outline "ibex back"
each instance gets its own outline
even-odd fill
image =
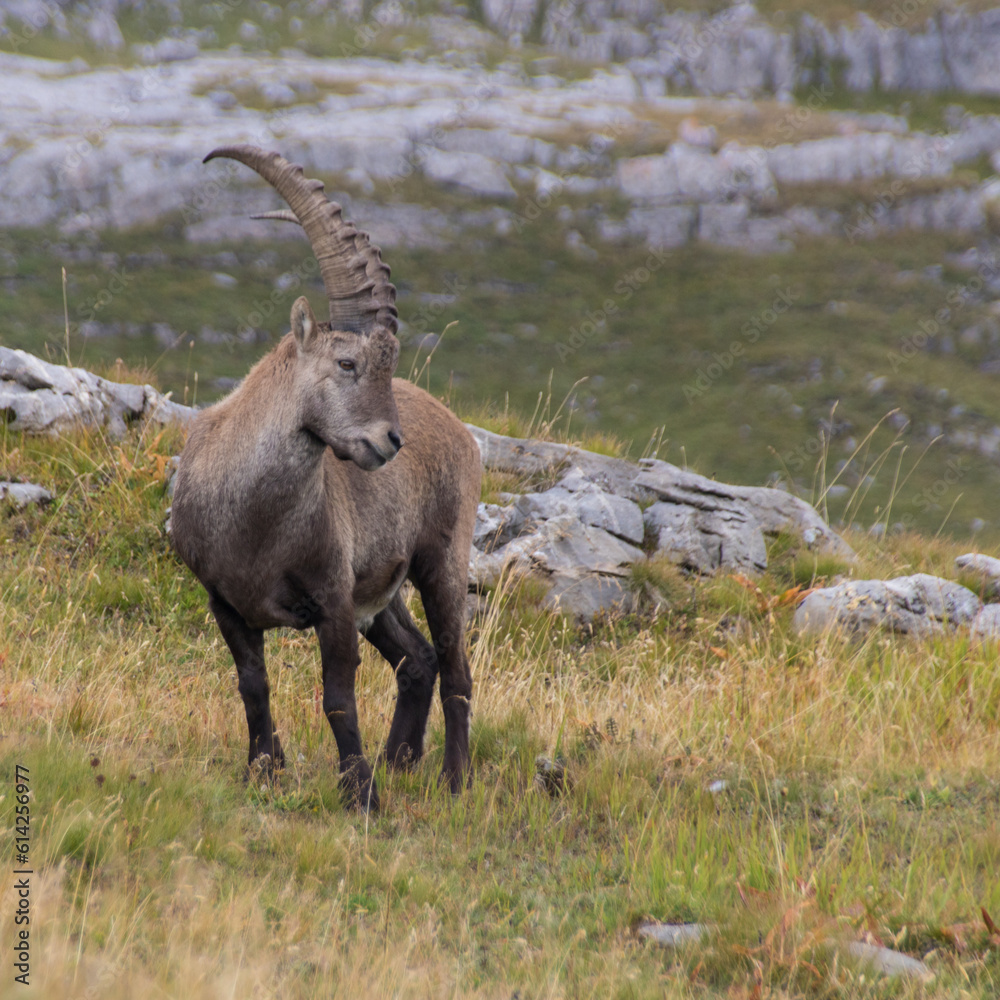
[[[304,296],[291,307],[291,332],[253,368],[235,392],[197,416],[181,458],[172,509],[172,535],[177,552],[206,588],[213,613],[235,661],[249,732],[249,761],[280,769],[285,759],[270,707],[262,633],[271,627],[315,628],[321,648],[324,710],[337,741],[342,779],[362,807],[378,807],[378,795],[362,748],[355,698],[359,630],[397,672],[398,698],[383,754],[390,766],[404,766],[420,759],[437,674],[445,722],[444,778],[457,793],[467,781],[472,682],[464,645],[468,562],[482,473],[477,446],[461,422],[431,395],[393,376],[397,361],[395,292],[378,249],[341,216],[340,206],[325,199],[322,183],[305,179],[300,168],[249,145],[217,149],[207,157],[227,156],[250,166],[275,187],[292,209],[265,215],[301,223],[316,255],[330,304],[331,322],[318,323]],[[419,589],[434,646],[413,623],[399,590],[407,578]]]

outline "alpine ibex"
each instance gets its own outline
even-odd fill
[[[471,679],[465,648],[467,569],[482,474],[477,446],[465,427],[444,405],[406,380],[393,379],[399,352],[395,290],[378,248],[341,216],[341,206],[326,199],[322,185],[276,154],[247,145],[218,148],[205,158],[230,157],[252,168],[275,188],[292,209],[263,215],[300,223],[317,259],[330,307],[330,322],[318,323],[305,296],[291,307],[291,330],[229,396],[199,414],[191,428],[178,471],[172,511],[172,535],[177,552],[206,588],[212,613],[234,658],[249,729],[249,761],[279,768],[285,760],[270,708],[263,633],[273,627],[315,628],[320,642],[324,709],[336,740],[344,783],[364,808],[379,805],[371,769],[363,755],[355,698],[359,630],[397,672],[398,697],[384,752],[389,765],[401,766],[420,758],[437,673],[445,721],[443,777],[457,793],[468,780]],[[408,612],[399,589],[407,577],[418,587],[434,644],[427,642]]]

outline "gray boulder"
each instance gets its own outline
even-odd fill
[[[51,502],[54,498],[49,491],[38,485],[26,483],[14,483],[3,480],[0,484],[0,501],[7,501],[14,504],[17,508],[21,509],[31,504]]]
[[[980,553],[967,553],[956,557],[955,562],[956,568],[977,574],[982,580],[985,596],[994,597],[1000,596],[1000,559]]]
[[[851,634],[862,634],[882,625],[897,633],[924,636],[973,621],[983,605],[976,595],[959,584],[926,574],[916,574],[887,581],[874,580],[852,581],[814,591],[799,605],[794,617],[794,626],[802,633],[822,633],[840,629]]]
[[[565,469],[564,478],[559,484],[571,490],[578,490],[587,482],[597,485],[604,491],[637,500],[649,498],[649,493],[635,487],[637,467],[628,461],[586,451],[575,446],[537,440],[508,437],[466,423],[466,426],[477,442],[484,466],[491,469],[529,475]]]
[[[512,540],[518,533],[523,524],[523,515],[514,507],[495,504],[479,503],[473,539],[473,546],[482,551],[488,553]]]
[[[634,477],[634,486],[671,504],[687,506],[696,510],[754,522],[764,534],[773,535],[786,531],[796,534],[811,548],[826,550],[848,559],[853,558],[853,551],[826,523],[810,505],[787,492],[769,488],[726,485],[658,460],[643,460],[641,471]]]
[[[101,402],[90,393],[62,394],[50,389],[30,390],[17,382],[0,382],[0,417],[11,430],[32,433],[44,433],[54,436],[73,427],[95,427],[103,425],[105,414]]]
[[[599,528],[621,538],[640,544],[644,537],[643,516],[637,504],[630,500],[601,490],[593,483],[588,482],[580,489],[573,492],[561,485],[541,493],[523,495],[516,502],[515,507],[525,518],[535,520],[546,520],[563,515],[572,515],[584,524]]]
[[[83,369],[52,364],[23,351],[0,347],[0,415],[11,429],[53,436],[70,429],[106,427],[112,435],[121,436],[129,422],[142,418],[162,424],[175,422],[186,423],[195,415],[195,409],[175,403],[152,387],[117,383],[99,377]]]
[[[424,175],[431,181],[438,184],[458,187],[478,196],[490,198],[514,198],[517,192],[511,185],[501,164],[479,153],[471,152],[449,152],[427,147],[421,157]]]
[[[646,558],[644,551],[632,544],[653,535],[659,552],[688,569],[706,573],[719,570],[762,571],[767,565],[765,535],[788,530],[799,535],[811,547],[824,548],[850,559],[854,553],[807,504],[789,494],[771,489],[727,486],[662,462],[646,461],[639,465],[562,444],[506,437],[467,424],[477,442],[485,467],[523,475],[558,475],[558,484],[543,491],[509,497],[503,505],[480,505],[469,575],[470,587],[493,587],[504,572],[535,572],[549,583],[549,603],[577,617],[588,618],[601,609],[630,606],[625,581],[632,565]],[[638,503],[656,500],[642,513]]]
[[[590,574],[559,574],[552,576],[552,584],[546,599],[547,605],[567,615],[583,621],[588,621],[600,614],[612,611],[628,611],[632,606],[632,594],[619,578]]]
[[[629,210],[621,236],[625,239],[638,237],[645,240],[647,245],[665,248],[674,248],[686,245],[694,239],[700,214],[696,205],[654,205],[633,207]],[[605,227],[605,238],[612,237],[617,238],[618,234]]]
[[[684,504],[658,502],[647,508],[643,515],[646,526],[656,534],[658,552],[677,564],[702,573],[710,573],[720,569],[732,569],[759,573],[768,567],[765,541],[759,523],[743,510],[733,507],[704,510]]]
[[[553,144],[526,134],[514,133],[500,129],[458,128],[442,133],[436,144],[441,150],[449,152],[474,153],[504,164],[512,165],[537,163],[543,166],[553,163],[557,150]]]
[[[979,612],[972,620],[970,624],[970,634],[974,639],[985,640],[995,640],[1000,639],[1000,604],[993,604],[984,605]]]
[[[708,150],[682,142],[674,142],[662,156],[643,156],[620,160],[616,169],[616,181],[619,191],[635,203],[708,202],[723,201],[738,195],[758,200],[776,196],[775,179],[769,168],[767,155],[757,147],[746,148],[736,143],[728,143],[717,155]]]
[[[850,942],[847,947],[848,953],[862,965],[866,965],[878,972],[890,977],[914,978],[928,981],[934,978],[934,973],[926,963],[898,951],[884,947],[863,942]]]
[[[602,529],[583,523],[573,514],[562,514],[545,521],[539,528],[540,543],[531,554],[532,561],[541,568],[553,574],[575,575],[596,574],[628,576],[630,564],[646,558],[642,550],[619,539]]]

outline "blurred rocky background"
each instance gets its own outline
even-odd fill
[[[291,225],[249,220],[249,213],[278,207],[277,196],[239,164],[200,161],[215,145],[254,141],[302,164],[384,249],[398,287],[404,351],[401,365],[473,419],[504,432],[523,432],[512,412],[552,422],[571,439],[602,431],[633,442],[633,457],[651,453],[727,481],[783,486],[820,505],[833,519],[880,531],[1000,532],[993,506],[1000,481],[1000,424],[995,385],[1000,369],[1000,181],[1000,8],[915,1],[742,4],[519,0],[470,3],[176,3],[15,1],[0,6],[0,344],[93,368],[123,360],[145,368],[177,401],[204,402],[227,390],[283,331],[295,296],[320,289],[306,243]]]

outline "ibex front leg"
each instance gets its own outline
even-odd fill
[[[264,657],[263,630],[251,628],[233,607],[217,595],[210,595],[210,607],[234,659],[238,677],[238,685],[245,707],[249,737],[248,769],[258,757],[268,757],[265,767],[267,774],[284,767],[284,755],[272,721],[269,702],[269,686]]]
[[[370,766],[364,757],[357,716],[355,693],[356,672],[360,661],[354,616],[352,612],[327,616],[316,627],[321,649],[323,684],[323,709],[330,723],[338,747],[342,783],[357,806],[363,809],[378,809],[379,801]]]

